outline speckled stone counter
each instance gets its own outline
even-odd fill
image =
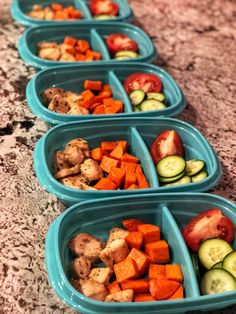
[[[34,73],[33,69],[25,65],[18,56],[16,45],[23,28],[12,21],[10,17],[8,0],[0,0],[0,171],[1,180],[0,199],[0,314],[39,313],[75,313],[56,297],[48,283],[44,260],[44,243],[49,224],[63,211],[63,207],[56,199],[41,188],[35,177],[32,165],[32,155],[35,144],[46,130],[45,125],[30,112],[25,101],[25,86]],[[134,10],[137,19],[136,23],[152,36],[160,55],[158,64],[167,70],[174,77],[185,93],[188,103],[186,110],[178,118],[188,122],[197,127],[211,143],[221,160],[223,169],[223,178],[211,192],[236,202],[236,83],[236,2],[232,0],[159,0],[147,1],[130,0],[130,3]],[[236,313],[236,307],[213,313]]]

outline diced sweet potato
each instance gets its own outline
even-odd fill
[[[179,282],[163,279],[159,279],[161,280],[152,280],[149,282],[150,292],[153,297],[157,300],[165,300],[167,299],[179,288],[180,284]]]
[[[128,256],[130,258],[135,262],[138,272],[140,276],[144,275],[147,271],[149,265],[149,261],[146,255],[141,251],[134,248],[133,248],[130,252]]]
[[[112,167],[117,167],[118,163],[118,160],[111,158],[107,156],[103,156],[100,166],[104,172],[109,173]]]
[[[145,294],[136,294],[134,298],[134,302],[146,302],[155,301],[155,299],[151,296],[152,295],[147,293]]]
[[[168,300],[183,299],[184,297],[184,290],[183,285],[180,285],[178,289],[168,298]]]
[[[181,268],[182,267],[178,264],[169,264],[165,266],[166,268],[166,279],[172,280],[182,283],[183,281],[183,276]]]
[[[142,232],[144,236],[144,243],[154,242],[160,240],[160,228],[158,226],[151,224],[143,224],[138,226],[138,231]]]
[[[150,280],[155,279],[159,280],[160,279],[164,279],[166,278],[165,265],[152,264],[151,263],[149,267],[148,278]]]
[[[107,286],[107,287],[109,294],[110,294],[121,291],[121,289],[118,282],[116,281],[114,281]]]
[[[159,240],[159,241],[148,243],[145,244],[145,252],[149,255],[151,259],[160,264],[167,263],[170,261],[169,251],[169,247],[167,242],[164,240]]]
[[[122,282],[121,281],[121,286],[122,290],[131,289],[135,292],[133,293],[144,293],[149,291],[149,284],[147,280],[145,279],[136,279],[131,280],[126,280]]]
[[[130,279],[137,278],[139,275],[135,262],[130,258],[126,258],[125,260],[121,262],[114,265],[114,274],[115,272],[117,282],[120,283],[126,280]]]
[[[141,220],[133,218],[131,218],[129,219],[123,220],[122,223],[125,228],[130,231],[138,231],[138,225],[144,224],[145,223]]]
[[[132,248],[140,249],[142,245],[143,241],[143,237],[144,237],[142,232],[136,231],[132,232],[131,231],[125,239],[131,249]]]

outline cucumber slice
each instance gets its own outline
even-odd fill
[[[149,92],[151,93],[147,93],[147,99],[153,99],[157,100],[161,102],[165,101],[165,95],[161,93]]]
[[[98,20],[113,19],[116,17],[110,15],[104,14],[99,14],[101,15],[94,16],[93,19]]]
[[[163,158],[158,162],[156,166],[157,172],[159,176],[168,178],[172,178],[180,174],[185,170],[186,164],[185,160],[181,157],[176,155],[170,155],[172,156],[167,156]]]
[[[167,184],[164,186],[172,186],[186,184],[191,183],[191,179],[188,175],[184,175],[183,177],[176,181],[172,183]]]
[[[132,105],[135,106],[139,106],[137,105],[141,104],[145,97],[145,94],[143,90],[137,89],[139,90],[136,90],[132,91],[129,95],[131,102]]]
[[[235,290],[236,288],[236,283],[235,279],[230,273],[223,269],[211,269],[204,274],[202,278],[200,286],[202,294],[205,295],[214,294]]]
[[[223,269],[227,270],[228,272],[232,274],[232,277],[233,275],[235,279],[236,277],[236,251],[234,251],[230,253],[224,258],[223,263]]]
[[[115,57],[115,59],[122,57],[131,58],[138,58],[139,56],[139,54],[133,51],[125,50],[127,51],[123,50],[125,51],[120,51],[116,53],[114,57]]]
[[[192,254],[191,257],[193,265],[194,271],[195,269],[196,276],[198,281],[200,282],[200,277],[201,279],[200,274],[199,260],[197,254]]]
[[[158,110],[166,108],[165,104],[164,104],[161,102],[157,100],[153,99],[148,99],[144,101],[143,101],[140,106],[141,110],[144,111],[149,111]]]
[[[119,57],[115,57],[114,60],[127,60],[131,58],[128,56],[121,56]]]
[[[192,182],[196,182],[200,181],[204,179],[208,176],[208,173],[206,171],[202,171],[196,175],[191,177]]]
[[[202,242],[202,243],[199,248],[198,253],[199,259],[201,263],[204,267],[208,269],[212,268],[212,266],[219,262],[223,261],[224,257],[228,254],[233,251],[233,249],[231,245],[227,242],[222,239],[212,238],[213,239],[208,239]]]
[[[193,176],[197,174],[201,171],[202,171],[205,165],[205,162],[201,160],[195,159],[190,160],[186,161],[186,172],[189,176]]]
[[[138,106],[134,106],[133,108],[134,112],[141,112],[140,108]]]
[[[170,177],[171,178],[166,177],[158,176],[159,181],[163,183],[170,183],[167,185],[175,184],[172,182],[176,182],[184,176],[185,172],[184,170],[183,172],[177,175],[178,176]]]
[[[211,269],[214,269],[216,268],[219,269],[217,268],[221,269],[223,264],[222,262],[217,262],[219,263],[214,264]]]

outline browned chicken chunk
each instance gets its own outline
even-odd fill
[[[45,90],[42,94],[42,96],[46,104],[47,104],[53,99],[55,95],[60,94],[60,95],[64,93],[64,90],[60,88],[52,87],[53,88],[49,88]]]
[[[80,282],[80,291],[86,296],[90,298],[94,299],[98,301],[104,301],[105,298],[108,293],[104,285],[95,281],[96,280],[88,279],[81,279]]]
[[[83,256],[77,258],[72,262],[71,267],[72,274],[78,278],[82,279],[87,277],[90,274],[91,270],[91,264],[90,260],[89,260]]]
[[[95,239],[92,235],[85,233],[81,233],[73,237],[69,243],[69,248],[74,255],[78,256],[83,255],[86,244],[88,244],[91,240]]]
[[[121,239],[126,240],[124,239],[128,236],[129,232],[129,231],[119,228],[112,228],[110,232],[109,237],[107,243],[108,244],[113,241],[115,240],[119,240]]]
[[[110,268],[95,268],[93,269],[92,269],[89,275],[89,278],[94,280],[102,284],[107,285],[112,274],[112,270],[111,272]]]
[[[98,260],[100,252],[102,251],[104,247],[104,243],[103,243],[99,240],[95,238],[86,244],[84,250],[83,255],[87,258],[92,262]]]
[[[105,298],[105,302],[131,302],[133,301],[134,291],[131,289],[127,289],[122,291],[116,292],[106,296]]]
[[[119,239],[111,242],[101,251],[99,257],[103,262],[106,266],[112,269],[114,263],[118,263],[122,261],[127,257],[129,253],[129,249],[127,244],[125,240],[123,239]]]
[[[84,162],[81,166],[81,174],[85,177],[91,182],[96,181],[102,178],[103,177],[103,173],[101,168],[95,160],[91,159],[88,159],[84,161]]]
[[[96,190],[95,188],[88,185],[88,183],[87,179],[80,175],[76,175],[78,176],[68,176],[64,178],[60,179],[60,182],[64,185],[70,187],[77,188],[83,190]]]
[[[78,174],[80,170],[80,165],[76,165],[73,167],[69,168],[65,168],[58,171],[54,176],[56,179],[60,179],[71,175]]]
[[[48,108],[49,109],[58,113],[65,114],[70,110],[70,108],[65,99],[63,95],[61,94],[56,94],[50,102]]]
[[[84,140],[81,138],[77,138],[72,140],[65,146],[64,152],[67,154],[68,154],[71,148],[71,147],[75,147],[79,148],[82,152],[84,156],[84,159],[86,159],[90,157],[90,151],[89,147],[88,142]]]

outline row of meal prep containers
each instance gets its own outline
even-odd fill
[[[209,208],[218,207],[236,224],[235,205],[224,199],[213,195],[196,193],[206,191],[215,186],[221,176],[221,168],[219,160],[208,142],[199,131],[187,123],[174,119],[164,117],[174,117],[183,110],[186,102],[183,93],[172,77],[164,70],[154,65],[136,62],[151,62],[156,59],[157,53],[149,37],[140,29],[132,25],[110,21],[110,23],[98,22],[94,23],[88,10],[86,1],[74,1],[75,6],[84,12],[85,19],[75,22],[55,22],[36,21],[24,15],[33,5],[28,1],[15,0],[12,6],[12,16],[26,26],[43,24],[43,26],[32,28],[25,32],[19,42],[19,52],[22,58],[37,69],[47,68],[36,75],[27,85],[27,102],[33,112],[51,126],[60,124],[47,132],[36,145],[34,155],[34,166],[37,177],[46,190],[55,195],[67,206],[73,205],[55,220],[49,229],[46,241],[46,261],[49,279],[55,291],[62,300],[75,309],[83,313],[137,313],[137,305],[132,303],[126,304],[107,304],[89,299],[77,292],[69,283],[66,273],[71,257],[67,245],[70,238],[79,232],[88,232],[105,239],[109,228],[127,217],[136,217],[160,226],[173,251],[173,262],[182,264],[186,297],[182,300],[139,303],[139,313],[182,313],[192,310],[203,310],[220,308],[233,304],[236,292],[211,296],[200,296],[199,290],[189,253],[180,231],[190,218]],[[150,188],[145,190],[97,191],[85,191],[72,189],[62,185],[52,176],[52,159],[55,151],[64,147],[67,142],[76,137],[83,137],[94,148],[102,141],[127,140],[130,144],[132,153],[139,158],[146,176],[150,183]],[[187,159],[196,158],[205,160],[209,176],[205,180],[187,185],[160,187],[154,164],[149,153],[150,144],[161,131],[171,128],[179,133],[183,141]],[[124,102],[124,113],[116,115],[100,115],[70,116],[53,112],[47,109],[43,103],[41,95],[45,89],[54,86],[77,92],[81,92],[83,79],[100,80],[112,86],[113,95]],[[149,112],[133,112],[129,98],[124,89],[122,83],[127,76],[137,71],[155,74],[161,78],[167,100],[167,108]],[[93,48],[101,52],[104,60],[84,63],[71,63],[46,61],[37,57],[37,43],[46,40],[61,41],[66,35],[85,38],[90,41]],[[112,60],[104,43],[105,36],[115,32],[123,32],[138,42],[141,58],[124,62]],[[128,20],[132,19],[132,12],[125,1],[115,1],[121,6],[120,15],[113,21]]]

